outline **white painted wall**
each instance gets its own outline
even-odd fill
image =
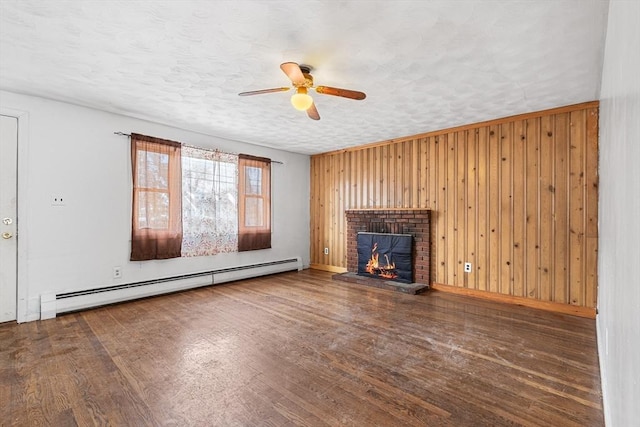
[[[600,123],[599,276],[597,328],[606,424],[611,427],[639,425],[640,419],[640,224],[638,218],[640,208],[640,2],[634,0],[620,1],[614,0],[610,4],[601,92]]]
[[[0,111],[13,110],[23,112],[28,126],[26,138],[22,138],[19,149],[19,218],[20,240],[19,259],[24,300],[18,303],[26,305],[26,320],[39,319],[39,296],[44,293],[59,293],[151,279],[300,256],[305,266],[309,266],[310,228],[309,198],[310,192],[308,156],[216,138],[155,123],[45,99],[0,91]],[[130,262],[131,174],[128,138],[114,135],[114,131],[141,133],[200,146],[267,157],[285,164],[272,164],[273,230],[272,249],[257,251],[157,261]],[[65,207],[52,207],[51,200],[53,196],[63,197]],[[122,266],[123,278],[112,279],[114,266]]]

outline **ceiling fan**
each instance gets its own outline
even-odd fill
[[[298,110],[307,112],[308,117],[314,120],[320,120],[319,114],[315,106],[313,99],[308,93],[308,89],[314,89],[317,93],[342,97],[357,100],[362,100],[366,97],[365,93],[357,91],[326,86],[314,86],[313,78],[310,73],[312,67],[305,65],[299,65],[293,62],[286,62],[279,65],[283,72],[289,77],[296,92],[291,98],[292,105]],[[239,96],[246,96],[271,93],[278,92],[289,91],[292,87],[280,87],[278,88],[266,89],[239,93]]]

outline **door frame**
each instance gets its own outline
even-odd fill
[[[18,323],[36,320],[40,319],[39,307],[33,307],[34,313],[28,313],[28,304],[29,298],[28,294],[27,245],[28,240],[26,223],[28,218],[27,177],[28,164],[29,116],[28,112],[0,106],[0,115],[3,115],[16,118],[18,131],[17,140],[17,219],[16,223],[17,247],[17,296],[16,319]]]

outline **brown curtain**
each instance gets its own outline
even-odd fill
[[[137,134],[131,134],[131,148],[133,179],[133,202],[132,217],[131,260],[135,261],[181,257],[182,231],[181,192],[181,147],[180,143]]]
[[[271,248],[271,204],[270,200],[271,184],[270,174],[271,170],[271,159],[240,154],[238,162],[239,176],[239,202],[238,211],[239,215],[238,226],[238,251],[246,251]]]

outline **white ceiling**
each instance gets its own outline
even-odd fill
[[[307,154],[318,153],[522,113],[598,99],[608,5],[608,0],[519,1],[515,0],[471,1],[224,1],[0,0],[0,89],[60,100],[159,122],[215,136]],[[290,85],[278,65],[286,60],[311,65],[316,84],[359,90],[368,94],[365,100],[357,101],[312,93],[322,120],[312,121],[288,102],[292,91],[239,98],[238,92]]]

